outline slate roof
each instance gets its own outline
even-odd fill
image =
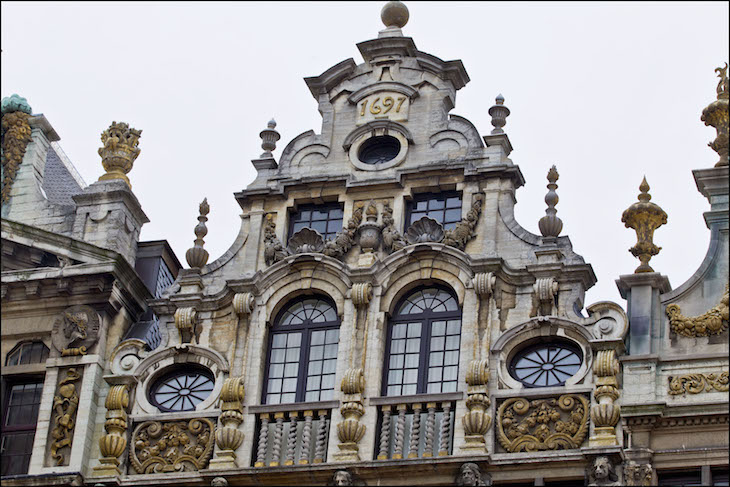
[[[49,201],[54,204],[76,206],[71,196],[81,192],[82,188],[73,176],[62,159],[56,152],[53,147],[49,147],[46,162],[43,185],[43,189]]]

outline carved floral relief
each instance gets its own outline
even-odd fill
[[[172,421],[168,422],[152,421],[145,422],[136,427],[132,436],[133,447],[130,452],[130,461],[135,471],[140,474],[161,473],[188,471],[197,471],[205,468],[213,452],[215,425],[210,419],[200,418],[187,421]]]
[[[690,337],[716,335],[723,333],[728,329],[729,309],[729,302],[730,298],[727,284],[725,292],[720,301],[720,303],[703,314],[695,317],[686,317],[682,315],[680,306],[676,304],[671,304],[666,307],[666,313],[669,319],[671,331],[681,336]]]
[[[702,392],[711,392],[715,391],[726,392],[730,390],[728,371],[720,373],[706,373],[689,374],[678,376],[671,376],[668,378],[669,382],[668,393],[671,395],[698,394]]]
[[[497,412],[497,438],[504,449],[511,452],[566,449],[579,448],[585,438],[588,431],[589,407],[588,400],[581,395],[566,394],[556,398],[529,400],[525,398],[513,398],[505,400],[500,406]]]

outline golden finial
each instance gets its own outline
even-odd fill
[[[104,145],[98,152],[102,159],[102,165],[107,172],[99,178],[99,181],[118,179],[122,179],[131,189],[131,184],[126,174],[130,172],[136,159],[140,152],[138,145],[142,130],[138,130],[129,127],[127,123],[122,122],[118,123],[114,121],[101,135],[101,139]]]
[[[719,154],[720,158],[714,167],[728,166],[728,121],[729,117],[728,110],[729,97],[728,88],[728,78],[727,74],[728,62],[725,66],[716,68],[715,71],[720,79],[717,88],[717,100],[713,102],[704,109],[702,113],[701,120],[708,126],[713,126],[717,132],[717,136],[714,141],[710,142],[708,145]]]
[[[637,244],[628,250],[641,261],[641,265],[637,267],[633,273],[654,272],[648,263],[653,256],[658,254],[661,249],[653,243],[653,232],[662,225],[667,223],[667,215],[659,206],[654,203],[650,202],[651,196],[648,192],[650,188],[644,175],[643,180],[639,187],[640,193],[638,196],[638,202],[633,203],[628,209],[623,212],[621,221],[624,222],[626,227],[634,229],[637,235]]]

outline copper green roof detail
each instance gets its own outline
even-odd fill
[[[27,101],[27,99],[16,94],[14,94],[9,97],[3,98],[0,102],[0,110],[3,114],[20,111],[26,113],[30,115],[32,111],[30,106]]]

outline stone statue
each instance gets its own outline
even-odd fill
[[[216,477],[211,480],[210,486],[211,484],[211,487],[227,487],[229,484],[227,480],[223,477]]]
[[[346,470],[338,470],[334,472],[331,483],[330,485],[337,486],[353,486],[353,482],[352,475]]]
[[[597,456],[594,461],[588,472],[588,486],[593,487],[618,486],[622,485],[614,466],[607,456]]]
[[[462,464],[458,475],[455,481],[455,485],[460,486],[485,486],[488,484],[483,480],[483,476],[481,471],[477,464],[469,462]]]

